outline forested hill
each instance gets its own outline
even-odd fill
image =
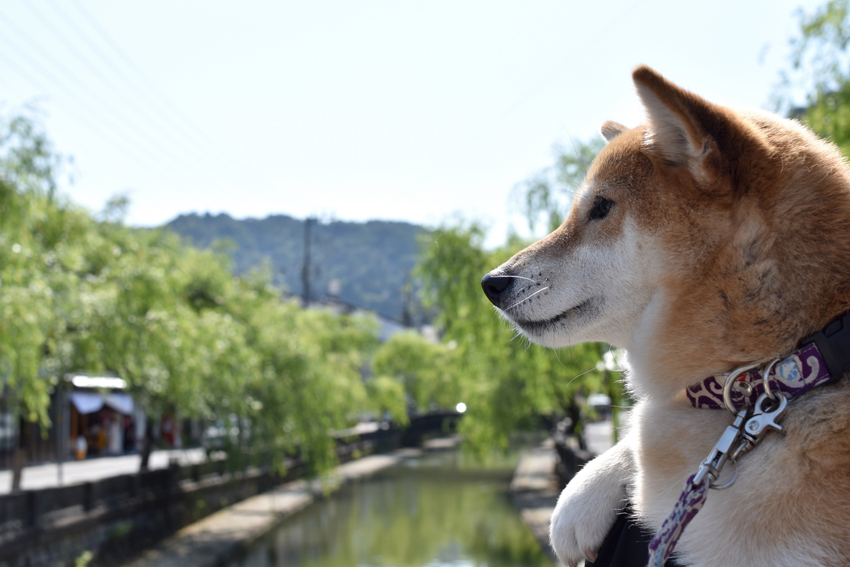
[[[417,236],[425,231],[423,227],[405,222],[373,221],[363,223],[333,221],[313,223],[311,229],[311,298],[318,299],[328,294],[334,280],[338,283],[334,294],[344,301],[375,311],[392,318],[401,319],[404,306],[403,290],[409,273],[416,263]],[[217,240],[227,239],[235,243],[235,249],[228,250],[237,273],[243,273],[269,259],[276,281],[290,293],[302,295],[302,269],[304,256],[305,222],[286,215],[274,215],[261,219],[235,219],[226,214],[193,214],[179,216],[165,225],[199,247],[208,248]]]

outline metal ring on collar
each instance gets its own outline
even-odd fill
[[[728,481],[722,484],[716,484],[712,482],[711,477],[709,477],[709,488],[716,490],[722,490],[727,488],[733,485],[737,479],[738,473],[738,466],[736,460],[731,460],[731,461],[735,468],[733,477]]]
[[[768,364],[763,372],[763,381],[764,391],[768,398],[772,400],[776,400],[776,395],[772,392],[769,377],[770,372],[771,372],[776,364],[782,360],[780,359],[775,359]]]
[[[738,410],[732,402],[731,395],[731,387],[736,379],[742,374],[761,365],[759,364],[752,364],[750,365],[743,366],[734,370],[728,375],[724,384],[723,393],[723,398],[724,404],[727,410],[734,415],[737,415]]]

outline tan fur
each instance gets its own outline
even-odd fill
[[[609,143],[594,162],[564,224],[557,231],[513,257],[491,274],[509,273],[534,279],[544,291],[502,314],[532,340],[553,346],[598,339],[628,348],[631,371],[626,381],[637,399],[628,433],[619,446],[592,462],[563,493],[552,523],[552,542],[564,563],[573,563],[599,546],[627,491],[641,520],[654,531],[668,514],[687,476],[694,472],[730,421],[728,412],[691,409],[682,391],[703,377],[788,354],[801,339],[850,308],[850,171],[839,151],[797,123],[763,112],[741,112],[715,105],[671,83],[647,67],[638,67],[632,76],[649,115],[647,124],[630,130],[610,121],[601,129]],[[741,461],[738,482],[726,491],[710,491],[708,501],[679,544],[685,562],[698,565],[848,565],[850,556],[850,377],[812,392],[791,403],[782,423],[788,434],[771,436]],[[600,196],[616,203],[604,219],[590,221],[588,213]],[[523,297],[507,290],[505,306]],[[611,257],[611,269],[599,268]]]

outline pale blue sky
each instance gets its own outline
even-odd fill
[[[44,123],[58,150],[75,157],[75,184],[63,188],[77,202],[95,211],[114,193],[128,192],[132,200],[128,222],[140,225],[158,225],[183,212],[227,212],[238,217],[283,213],[300,217],[319,213],[346,220],[391,219],[435,224],[457,211],[490,222],[497,240],[510,222],[521,223],[510,211],[508,196],[515,185],[552,161],[552,144],[595,136],[601,122],[611,119],[633,126],[643,117],[629,77],[634,65],[648,63],[674,81],[717,102],[754,107],[765,106],[781,69],[787,67],[788,38],[796,31],[795,0],[687,2],[682,0],[542,1],[529,2],[211,1],[0,0],[0,98],[8,109],[36,99],[45,111]]]

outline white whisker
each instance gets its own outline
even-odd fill
[[[522,300],[507,308],[503,310],[506,311],[515,307],[526,301],[535,295],[549,289],[549,286],[547,286],[531,294]]]
[[[568,386],[573,382],[579,378],[597,369],[596,368],[595,366],[579,374],[569,381],[566,385],[567,386]]]
[[[513,275],[501,275],[496,277],[500,277],[513,278],[528,280],[526,281],[530,281],[533,283],[537,284],[539,283],[534,280],[526,277]]]
[[[560,358],[558,349],[553,349],[553,351],[555,354],[556,358],[561,366],[565,368],[567,367],[563,364],[563,363]]]

